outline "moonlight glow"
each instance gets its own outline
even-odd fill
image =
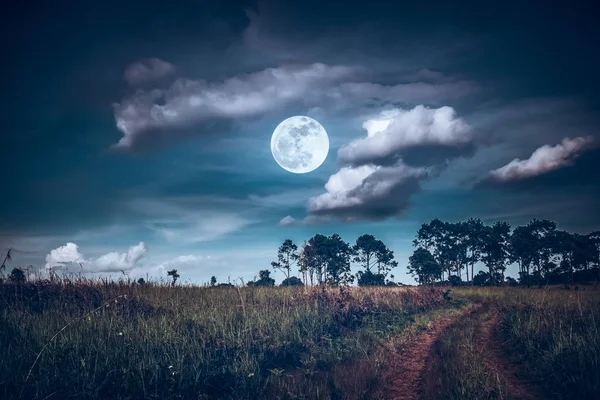
[[[329,148],[329,141],[327,133],[322,125],[314,119],[304,116],[293,116],[281,122],[274,131],[271,140],[271,150],[274,158],[279,165],[288,171],[295,173],[307,173],[313,171],[323,163],[327,156]]]

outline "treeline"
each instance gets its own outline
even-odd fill
[[[413,242],[415,249],[408,261],[407,269],[419,284],[483,285],[532,285],[600,281],[600,232],[594,232],[586,235],[559,230],[554,221],[534,219],[526,225],[516,227],[514,231],[507,222],[500,221],[486,226],[480,219],[472,218],[467,221],[452,223],[435,219],[421,226]],[[291,240],[287,238],[279,248],[277,260],[271,263],[272,268],[282,271],[285,276],[282,285],[324,284],[333,285],[356,283],[360,286],[396,285],[391,270],[398,266],[394,253],[380,240],[369,234],[361,235],[353,245],[344,241],[339,235],[326,236],[317,234],[299,247]],[[271,286],[275,283],[268,269],[259,272],[259,278],[248,284]],[[506,267],[512,264],[518,265],[519,274],[517,279],[505,275]],[[350,273],[352,263],[358,264],[360,270],[355,274]],[[476,265],[484,267],[475,275]],[[299,277],[293,276],[294,269],[298,271]]]
[[[356,283],[361,286],[378,285],[397,285],[393,282],[394,276],[389,272],[399,264],[394,259],[394,253],[380,240],[376,239],[373,235],[365,234],[359,237],[353,245],[345,241],[337,234],[326,236],[318,234],[304,242],[300,248],[290,239],[286,239],[278,249],[277,260],[271,263],[272,268],[283,272],[285,278],[282,283],[283,287],[308,284],[313,285],[329,285],[333,286]],[[273,286],[275,282],[270,276],[270,270],[260,270],[258,279],[248,282],[248,286]],[[353,274],[351,270],[352,263],[356,263],[362,268],[357,274]],[[292,276],[296,269],[300,277]]]
[[[517,264],[519,272],[518,283],[529,286],[534,285],[596,281],[600,280],[600,232],[593,232],[586,235],[559,230],[554,221],[534,219],[526,225],[518,226],[513,231],[507,222],[499,221],[490,226],[484,225],[480,219],[472,218],[464,222],[450,223],[435,219],[421,226],[413,243],[416,249],[409,259],[408,271],[422,284],[431,284],[439,281],[458,285],[464,279],[474,285],[486,285],[515,284],[518,282],[511,277],[504,278],[507,265]],[[474,275],[476,263],[482,263],[486,270]]]

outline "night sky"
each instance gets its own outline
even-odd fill
[[[400,267],[394,272],[399,282],[415,282],[404,272],[418,226],[434,218],[455,221],[477,216],[487,223],[505,219],[514,227],[536,217],[556,220],[560,228],[583,233],[600,229],[600,116],[599,112],[600,30],[592,4],[574,1],[552,7],[544,2],[462,2],[324,1],[219,1],[140,2],[111,0],[100,2],[27,2],[1,12],[3,99],[0,116],[1,169],[0,250],[13,249],[12,265],[80,271],[79,261],[89,276],[119,275],[125,269],[132,276],[166,276],[166,269],[177,268],[184,282],[206,282],[212,276],[251,279],[261,269],[269,268],[280,243],[289,237],[299,244],[316,233],[338,233],[350,243],[363,233],[372,233],[395,251]],[[270,138],[277,124],[292,115],[307,115],[319,121],[329,133],[330,154],[321,167],[307,174],[293,174],[279,167],[271,155]]]

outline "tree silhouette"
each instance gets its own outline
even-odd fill
[[[394,258],[394,254],[381,240],[377,240],[373,235],[365,234],[357,238],[355,245],[352,247],[353,253],[353,261],[358,263],[366,270],[357,272],[358,285],[362,286],[373,285],[384,285],[386,277],[392,268],[398,265]],[[370,269],[377,266],[377,274]]]
[[[421,284],[433,284],[436,279],[440,279],[442,273],[442,269],[441,267],[429,250],[422,248],[417,248],[409,258],[408,270],[410,274],[416,277],[415,279]]]
[[[172,286],[174,286],[177,280],[180,276],[177,272],[177,270],[176,269],[172,269],[174,270],[167,271],[167,275],[172,277]]]
[[[292,276],[283,280],[280,286],[303,286],[304,284],[300,278]]]
[[[278,250],[278,261],[271,262],[272,268],[281,270],[288,279],[290,277],[291,267],[298,261],[299,257],[297,253],[298,248],[296,244],[295,245],[291,239],[286,239],[283,243]]]
[[[12,282],[20,284],[24,283],[26,281],[26,277],[24,272],[22,269],[18,268],[13,268],[9,276],[9,280]]]
[[[216,285],[217,281],[216,277],[215,276],[211,276],[210,281],[210,285],[214,287]]]
[[[493,283],[497,285],[504,282],[504,273],[509,257],[510,235],[510,225],[505,222],[496,222],[492,227],[486,227],[484,236],[483,247],[483,255],[482,260],[487,267],[488,271]]]

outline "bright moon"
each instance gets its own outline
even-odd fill
[[[281,122],[274,131],[271,140],[271,150],[274,158],[279,165],[286,170],[293,173],[307,173],[312,171],[319,167],[325,160],[328,154],[329,148],[329,139],[326,131],[322,125],[317,121],[307,116],[293,116]]]

